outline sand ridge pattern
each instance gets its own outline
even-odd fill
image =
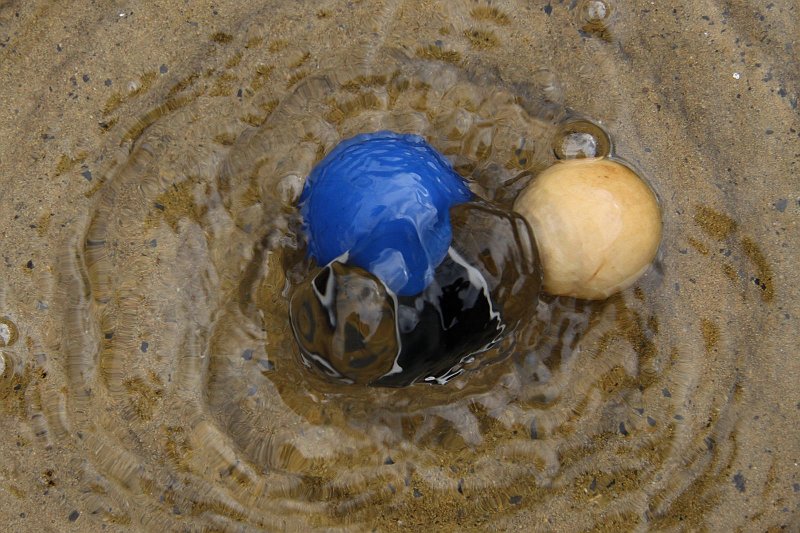
[[[778,140],[796,148],[791,132],[793,74],[781,55],[754,44],[741,66],[693,57],[691,82],[652,62],[653,53],[678,66],[702,42],[734,62],[739,55],[734,31],[753,44],[758,23],[778,37],[794,8],[777,3],[757,22],[707,3],[674,10],[645,3],[615,4],[611,19],[586,30],[586,3],[466,2],[442,4],[394,1],[315,4],[308,13],[281,3],[244,6],[233,3],[126,10],[104,6],[94,15],[33,3],[0,6],[0,67],[13,82],[1,91],[15,104],[2,113],[2,225],[6,274],[0,286],[1,339],[0,418],[7,430],[1,437],[0,516],[16,530],[112,527],[116,530],[302,530],[331,528],[397,530],[433,523],[445,530],[548,529],[658,530],[684,527],[764,529],[791,525],[798,504],[794,438],[778,436],[797,424],[797,364],[783,347],[794,328],[797,290],[787,277],[797,235],[790,160],[756,149]],[[575,117],[599,121],[610,133],[615,153],[647,177],[663,203],[665,238],[656,266],[633,288],[598,304],[545,296],[537,307],[537,319],[508,340],[509,356],[438,387],[421,385],[395,390],[345,388],[316,378],[300,365],[288,322],[288,294],[312,267],[303,261],[294,202],[311,167],[343,138],[379,128],[418,133],[449,158],[479,195],[508,207],[525,184],[554,161],[553,138]],[[707,112],[709,86],[736,109],[713,118]],[[38,58],[47,68],[32,69],[25,57]],[[44,31],[50,21],[63,18],[60,30]],[[773,120],[753,110],[769,104]]]

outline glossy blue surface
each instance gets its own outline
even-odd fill
[[[451,164],[420,136],[383,131],[358,135],[341,142],[311,171],[299,201],[310,254],[322,266],[348,252],[347,262],[369,271],[382,280],[392,291],[401,296],[411,296],[420,293],[433,279],[434,271],[445,257],[452,238],[449,210],[452,206],[470,200],[471,194],[465,182],[452,168]]]

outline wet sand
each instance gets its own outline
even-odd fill
[[[650,2],[618,2],[607,25],[586,25],[581,2],[284,2],[165,2],[58,7],[46,1],[0,3],[0,228],[3,262],[0,280],[0,521],[8,531],[372,529],[436,528],[443,530],[792,530],[800,527],[800,360],[797,356],[800,122],[798,111],[800,8],[797,3],[691,2],[673,8]],[[602,123],[612,136],[615,153],[647,177],[662,201],[665,234],[657,267],[634,290],[588,311],[568,300],[547,301],[548,310],[578,330],[569,354],[557,341],[547,345],[547,356],[510,358],[449,393],[415,388],[422,405],[400,395],[345,396],[296,369],[279,294],[284,286],[277,256],[266,253],[251,288],[261,303],[245,309],[233,294],[248,283],[256,249],[288,214],[279,192],[336,137],[376,125],[424,129],[467,168],[482,157],[499,159],[519,131],[527,131],[536,145],[514,171],[533,174],[552,159],[546,142],[555,124],[574,113]],[[484,150],[475,126],[449,145],[450,97],[436,94],[437,75],[485,107],[462,108],[494,123]],[[390,81],[396,68],[412,81],[395,96]],[[402,400],[412,406],[398,415],[388,405]],[[515,95],[507,101],[486,103],[494,93]],[[409,114],[391,116],[392,103]]]

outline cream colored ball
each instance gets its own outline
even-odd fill
[[[533,230],[543,267],[544,289],[551,294],[587,299],[603,299],[630,286],[645,272],[655,256],[661,240],[662,226],[658,202],[651,188],[629,168],[617,162],[601,158],[569,160],[557,163],[540,174],[517,198],[513,208],[526,218]]]

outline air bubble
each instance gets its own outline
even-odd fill
[[[7,318],[0,318],[0,347],[12,346],[18,340],[18,331],[15,324]]]
[[[595,0],[588,3],[586,9],[586,13],[589,19],[593,21],[598,21],[605,20],[610,14],[610,10],[608,5],[604,2]]]
[[[604,38],[608,37],[607,31],[611,24],[614,14],[614,10],[610,2],[599,0],[585,0],[581,5],[578,11],[579,15],[579,23],[581,26],[581,30],[587,33],[594,34]]]
[[[560,160],[599,157],[607,157],[611,151],[611,143],[608,135],[599,125],[583,119],[565,122],[558,130],[554,138],[553,149],[555,156]]]

